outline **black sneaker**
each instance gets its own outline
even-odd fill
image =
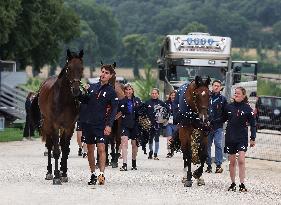
[[[210,166],[208,166],[205,172],[210,173],[212,173],[212,167]]]
[[[154,155],[154,160],[159,160],[159,159],[156,153]]]
[[[153,151],[150,151],[149,154],[148,159],[152,159]]]
[[[78,156],[82,156],[82,148],[79,148],[78,152]]]
[[[234,191],[235,193],[236,189],[236,184],[234,183],[232,183],[228,189],[228,191]]]
[[[87,153],[85,151],[83,154],[83,158],[86,158],[87,157]]]
[[[123,163],[123,165],[120,169],[120,171],[127,171],[127,164],[125,163]]]
[[[137,170],[137,167],[132,167],[131,170]]]
[[[96,185],[97,181],[97,176],[94,174],[92,174],[89,182],[88,181],[88,185]]]
[[[239,192],[247,192],[247,190],[244,184],[245,183],[241,183],[239,186]]]
[[[172,153],[168,153],[166,157],[167,158],[172,158],[173,156],[173,154]]]

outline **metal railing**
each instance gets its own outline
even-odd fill
[[[25,119],[25,104],[27,93],[23,91],[16,88],[13,88],[7,85],[2,83],[1,85],[0,96],[0,107],[1,111],[2,111],[15,117],[15,118],[24,119]]]

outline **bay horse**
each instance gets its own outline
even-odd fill
[[[199,186],[205,184],[204,180],[201,177],[203,172],[204,164],[206,160],[207,156],[208,130],[209,129],[207,124],[209,101],[209,92],[210,92],[208,87],[211,81],[209,77],[203,82],[202,78],[200,76],[196,76],[194,80],[181,91],[180,89],[179,92],[182,92],[182,97],[179,97],[179,137],[181,148],[183,155],[184,164],[184,168],[187,172],[186,179],[184,176],[183,182],[185,187],[192,187],[192,176],[199,181],[196,182]],[[195,170],[192,175],[191,168],[191,163],[196,164],[200,164],[199,168]]]
[[[46,180],[53,180],[53,185],[59,185],[63,182],[68,182],[67,171],[67,161],[70,150],[70,141],[74,131],[75,123],[78,117],[79,109],[79,104],[78,97],[80,94],[80,87],[83,70],[83,49],[78,54],[67,49],[67,58],[65,65],[58,76],[59,77],[50,77],[42,83],[36,96],[32,103],[31,110],[31,114],[33,118],[33,122],[38,126],[40,125],[40,133],[42,137],[42,141],[46,142],[46,146],[48,150],[48,162]],[[55,160],[54,179],[52,172],[51,153],[53,147],[53,156]],[[60,151],[62,154],[60,165],[60,171],[58,167],[58,162],[60,155]]]
[[[109,162],[108,157],[108,146],[110,143],[111,150],[111,154],[110,152],[111,157],[111,161],[110,166],[111,164],[112,168],[117,168],[118,166],[118,159],[120,155],[119,155],[118,151],[121,144],[121,122],[122,118],[119,116],[114,122],[112,129],[112,132],[108,138],[108,142],[106,145],[107,158],[107,162]],[[118,100],[122,100],[125,96],[124,91],[124,86],[122,83],[116,82],[114,83],[113,83],[116,94],[117,94]]]

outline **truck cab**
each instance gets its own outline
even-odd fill
[[[191,81],[198,75],[204,78],[210,77],[213,80],[220,80],[224,86],[223,93],[230,100],[232,93],[232,87],[234,84],[241,83],[254,76],[256,82],[257,62],[248,61],[231,61],[231,37],[212,36],[208,33],[194,33],[190,33],[186,35],[167,35],[163,43],[161,50],[160,57],[158,60],[159,74],[159,78],[162,82],[164,93],[166,95],[172,90],[176,89],[184,83],[188,81]],[[253,74],[252,70],[256,71]]]

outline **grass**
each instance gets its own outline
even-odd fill
[[[18,128],[5,128],[4,131],[0,131],[0,142],[19,141],[21,141],[23,138],[23,130]],[[35,138],[38,138],[39,136],[39,135],[36,131],[35,133]]]

